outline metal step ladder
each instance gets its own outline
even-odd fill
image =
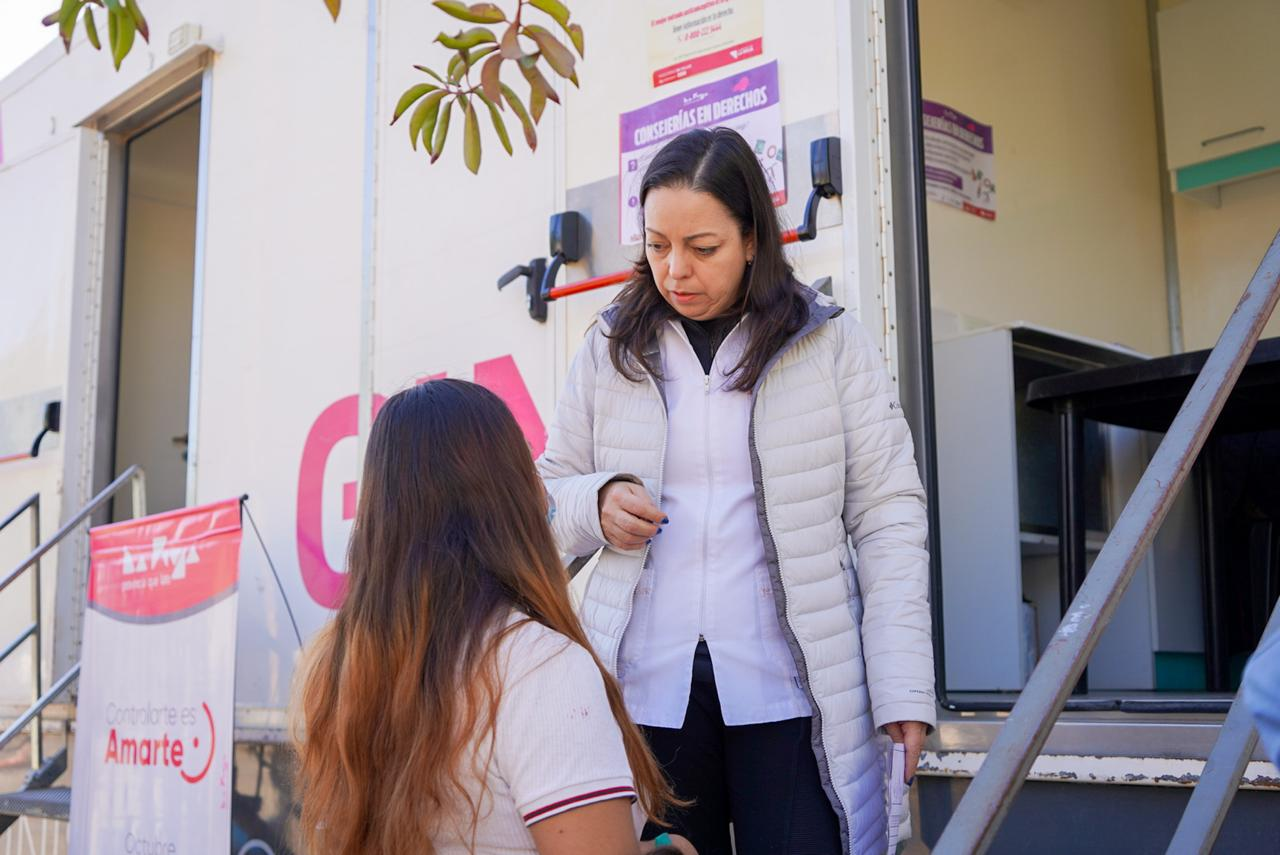
[[[38,493],[29,497],[0,523],[0,532],[26,512],[30,512],[32,551],[20,564],[0,580],[0,593],[32,568],[31,622],[0,651],[0,663],[30,638],[33,645],[32,692],[33,702],[0,736],[0,751],[30,725],[32,771],[27,774],[21,790],[0,795],[0,836],[22,816],[69,821],[71,796],[70,787],[53,786],[67,769],[67,746],[45,759],[44,752],[43,711],[78,679],[81,667],[78,662],[48,688],[44,690],[41,662],[41,590],[40,561],[51,550],[79,528],[96,511],[102,507],[127,485],[132,486],[132,510],[135,518],[146,514],[145,476],[141,466],[130,467],[75,514],[46,542],[40,544],[40,498]]]
[[[0,834],[22,816],[61,820],[68,821],[70,812],[70,788],[65,786],[53,787],[53,783],[67,770],[67,748],[64,747],[43,762],[40,767],[29,772],[24,781],[22,789],[12,793],[0,794]]]

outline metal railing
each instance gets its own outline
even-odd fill
[[[1072,690],[1200,452],[1280,296],[1280,238],[1277,234],[1169,429],[1120,516],[977,773],[932,851],[937,855],[967,855],[988,849]],[[1237,774],[1224,796],[1229,800],[1240,780]]]
[[[1258,740],[1258,735],[1250,713],[1243,703],[1241,688],[1235,698],[1181,818],[1168,849],[1168,853],[1208,855],[1212,849],[1244,772]],[[1280,605],[1272,611],[1258,648],[1280,630]]]
[[[47,542],[39,543],[39,496],[34,494],[0,524],[1,530],[30,507],[33,511],[33,549],[24,560],[0,580],[0,593],[32,567],[37,567],[32,586],[32,623],[0,653],[0,662],[28,638],[35,637],[35,649],[33,653],[35,690],[32,705],[0,735],[0,750],[29,723],[35,722],[32,735],[32,767],[37,770],[43,763],[43,710],[59,696],[79,675],[79,663],[75,664],[46,691],[42,693],[41,652],[41,595],[39,565],[42,558],[76,529],[93,513],[108,502],[127,484],[132,486],[132,507],[134,518],[144,516],[146,512],[145,475],[141,466],[133,465],[99,493],[74,515]]]
[[[13,653],[29,638],[33,639],[32,663],[32,704],[38,703],[43,691],[43,680],[41,656],[42,646],[41,617],[41,577],[39,560],[37,558],[31,588],[31,623],[18,634],[0,653],[0,664]],[[38,491],[27,498],[0,523],[0,531],[4,530],[25,512],[30,511],[30,526],[31,550],[37,550],[40,544],[40,496]],[[31,768],[38,769],[43,761],[43,739],[42,722],[38,721],[32,735]]]

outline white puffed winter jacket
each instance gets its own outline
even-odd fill
[[[754,389],[749,441],[760,523],[781,626],[814,711],[813,745],[824,788],[838,815],[848,855],[883,852],[889,842],[889,755],[877,729],[890,722],[913,720],[935,725],[935,709],[925,505],[909,430],[882,365],[880,353],[862,326],[815,291],[803,289],[810,306],[810,319],[773,358]],[[648,550],[620,551],[606,544],[599,520],[598,495],[602,486],[618,476],[637,478],[660,504],[667,428],[662,383],[651,377],[633,383],[612,367],[605,335],[616,307],[606,308],[574,360],[538,469],[558,507],[553,526],[561,550],[577,557],[601,552],[580,609],[584,627],[601,660],[617,674],[618,654]]]

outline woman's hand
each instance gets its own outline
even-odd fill
[[[627,481],[615,481],[606,485],[600,492],[598,499],[601,528],[609,544],[620,550],[633,550],[641,547],[661,531],[661,526],[667,524],[667,520],[643,486]]]
[[[885,730],[894,743],[904,744],[905,750],[905,778],[904,783],[910,785],[913,781],[928,727],[925,723],[917,721],[892,722],[885,725]]]

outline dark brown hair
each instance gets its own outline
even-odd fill
[[[665,145],[650,163],[642,179],[639,197],[641,213],[648,194],[656,188],[683,187],[711,194],[730,212],[744,237],[755,237],[755,254],[741,285],[735,311],[747,313],[749,339],[741,362],[735,368],[734,389],[749,390],[755,386],[772,356],[804,325],[809,310],[782,249],[780,228],[765,176],[753,151],[737,131],[722,128],[689,130]],[[615,369],[632,381],[639,381],[644,373],[660,377],[660,366],[649,352],[664,321],[677,315],[658,290],[646,255],[640,255],[631,277],[615,300],[608,338],[610,357]]]
[[[377,416],[369,438],[357,511],[348,549],[347,592],[333,620],[317,635],[302,671],[295,722],[302,791],[302,829],[309,851],[351,855],[435,852],[431,840],[441,818],[469,808],[473,835],[481,804],[467,796],[463,776],[482,773],[488,758],[467,752],[491,735],[501,688],[497,652],[512,607],[591,651],[569,597],[568,581],[547,522],[546,495],[521,432],[509,410],[496,395],[475,384],[446,379],[428,382],[390,397]],[[643,809],[655,818],[672,802],[672,794],[637,728],[628,718],[617,683],[596,659],[624,744]]]

